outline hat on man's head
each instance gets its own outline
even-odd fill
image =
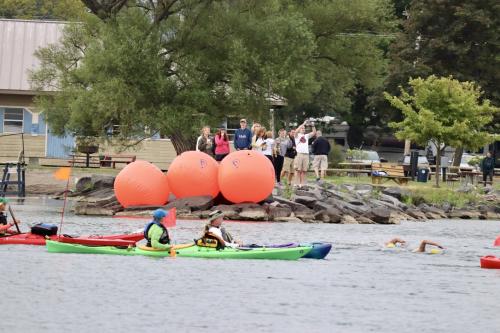
[[[243,122],[247,123],[245,122],[247,122],[245,118],[241,118],[243,119],[240,119],[240,123]]]
[[[224,216],[224,213],[220,210],[215,210],[209,214],[209,221],[211,222],[219,218]]]
[[[163,209],[156,209],[153,213],[153,217],[156,219],[161,219],[167,216],[168,214],[168,212]]]
[[[4,198],[5,197],[0,197],[0,204],[7,204],[9,202],[8,199]]]

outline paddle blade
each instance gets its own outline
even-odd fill
[[[54,177],[59,180],[68,180],[70,177],[71,172],[71,168],[69,167],[61,167],[54,173]]]
[[[170,209],[167,216],[163,218],[162,224],[167,228],[172,228],[176,226],[176,208],[171,208],[173,209]]]

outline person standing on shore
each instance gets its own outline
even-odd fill
[[[255,122],[252,127],[252,135],[251,149],[255,149],[259,148],[256,143],[256,142],[258,138],[258,133],[260,132],[261,128],[261,127],[260,123]]]
[[[259,127],[259,130],[256,132],[255,137],[255,141],[252,145],[253,149],[258,152],[263,153],[266,148],[267,148],[266,143],[266,128],[264,127]]]
[[[308,142],[310,138],[316,136],[316,130],[314,126],[312,126],[312,131],[306,135],[305,130],[305,125],[308,124],[307,119],[303,124],[298,127],[296,131],[296,147],[297,155],[295,159],[296,181],[296,185],[299,186],[305,185],[306,181],[306,175],[309,168],[309,147]]]
[[[281,173],[283,168],[286,151],[287,149],[288,141],[286,137],[286,129],[280,129],[278,138],[275,141],[274,165],[276,178],[276,182],[281,185]]]
[[[246,150],[251,149],[252,141],[252,133],[247,127],[247,123],[246,119],[241,119],[240,122],[240,129],[235,130],[234,144],[234,148],[237,150]]]
[[[330,143],[322,135],[321,131],[316,131],[316,138],[312,144],[312,150],[314,154],[313,167],[316,177],[316,181],[318,181],[325,178],[327,167],[328,169],[328,155],[331,149]]]
[[[290,184],[291,186],[295,171],[294,160],[297,154],[296,150],[295,137],[295,129],[290,130],[290,131],[286,141],[286,149],[285,156],[281,178],[286,178],[287,176],[289,186]]]
[[[198,137],[196,145],[196,151],[200,151],[208,154],[212,157],[214,155],[213,150],[213,140],[211,136],[210,135],[210,127],[208,126],[204,126],[201,132],[201,135]]]
[[[483,175],[483,180],[484,186],[486,186],[488,177],[490,180],[492,186],[493,184],[493,179],[495,162],[493,157],[492,156],[491,152],[488,152],[481,162],[481,168]]]
[[[215,159],[219,162],[223,160],[230,152],[229,144],[229,140],[225,129],[223,128],[222,128],[217,131],[214,139],[215,143]]]
[[[264,137],[265,147],[262,151],[265,156],[270,160],[274,168],[274,161],[273,152],[274,154],[275,141],[272,137],[272,132],[270,131],[266,131]],[[265,128],[262,129],[265,131]]]

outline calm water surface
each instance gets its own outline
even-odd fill
[[[486,254],[500,255],[500,248],[492,248],[493,239],[500,233],[500,221],[442,221],[429,223],[404,223],[398,226],[368,225],[286,224],[256,223],[227,223],[227,228],[247,243],[280,243],[292,241],[328,241],[334,243],[334,249],[326,260],[266,261],[210,260],[182,258],[158,258],[67,254],[48,254],[44,247],[14,245],[0,246],[0,264],[2,275],[0,332],[209,332],[205,329],[238,332],[500,332],[500,270],[484,270],[479,268],[479,257]],[[145,220],[83,217],[70,214],[65,218],[64,233],[119,233],[136,230],[145,224]],[[59,222],[59,202],[29,201],[22,205],[14,204],[15,212],[24,225],[39,222]],[[410,241],[412,247],[416,247],[420,239],[430,239],[443,244],[448,249],[444,255],[413,254],[407,251],[383,251],[381,244],[394,236],[400,236]],[[172,233],[177,243],[189,241],[199,234],[203,226],[202,221],[180,221]]]

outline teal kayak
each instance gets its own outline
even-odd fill
[[[267,259],[296,260],[307,254],[312,248],[312,246],[304,246],[289,248],[227,248],[220,250],[213,248],[197,246],[193,244],[188,244],[184,245],[174,245],[175,256],[184,257],[207,258],[232,259]],[[55,253],[70,253],[93,254],[133,255],[139,255],[157,257],[167,257],[171,255],[171,250],[156,250],[142,246],[138,247],[89,246],[75,244],[63,243],[55,241],[47,240],[46,245],[48,252]]]

